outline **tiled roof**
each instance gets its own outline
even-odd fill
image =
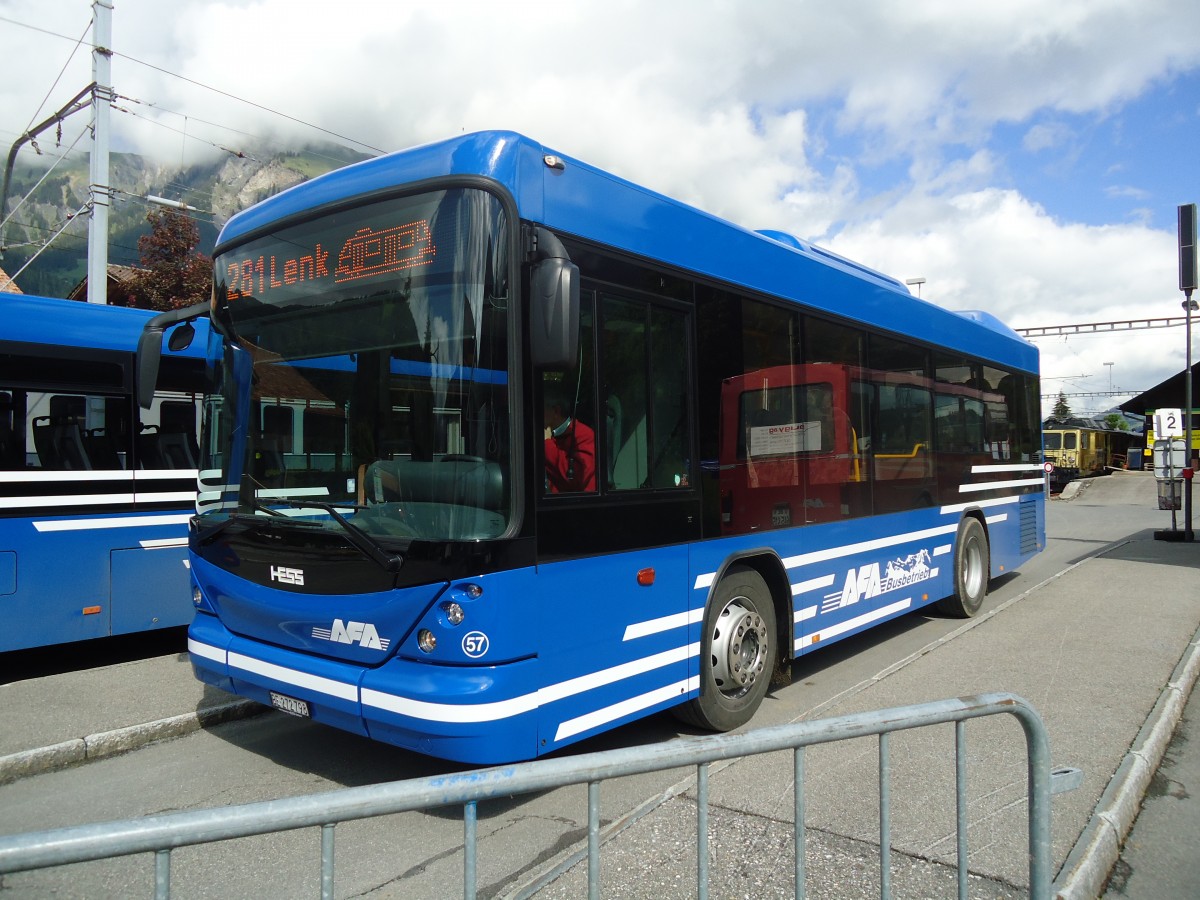
[[[4,292],[20,294],[20,290],[3,269],[0,269],[0,292]]]

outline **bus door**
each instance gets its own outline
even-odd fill
[[[689,671],[688,543],[700,537],[700,501],[695,468],[690,310],[659,298],[615,293],[583,285],[580,359],[569,372],[544,372],[539,381],[538,409],[546,415],[538,438],[541,475],[537,500],[538,590],[544,684],[572,685],[563,699],[542,705],[542,740],[549,741],[609,725],[640,710],[676,702],[686,688]]]

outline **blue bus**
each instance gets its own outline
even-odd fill
[[[138,342],[154,312],[4,293],[0,346],[0,571],[0,652],[187,625],[193,614],[187,567],[187,523],[195,504],[201,390],[204,380],[207,322],[200,324],[206,335],[187,350],[162,352],[161,380],[147,412],[140,412],[134,401],[134,371]]]
[[[912,296],[902,283],[783,233],[747,231],[510,132],[472,134],[352,165],[281,193],[231,218],[218,239],[198,508],[190,533],[195,618],[188,633],[192,665],[200,680],[282,710],[429,755],[477,764],[532,758],[668,708],[702,729],[729,730],[749,722],[774,678],[789,679],[794,660],[820,647],[931,604],[956,617],[978,612],[991,577],[1014,570],[1044,546],[1037,349],[986,313],[947,311]]]

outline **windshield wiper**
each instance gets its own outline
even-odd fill
[[[235,510],[229,514],[228,518],[219,522],[202,532],[197,531],[197,539],[202,544],[209,543],[236,522],[244,522],[253,518],[242,515]],[[254,510],[263,513],[271,517],[290,518],[277,510],[272,508],[260,501],[253,492],[242,500]],[[263,485],[251,476],[247,474],[243,474],[242,478],[253,483],[257,489],[263,489]],[[310,523],[296,523],[306,525]]]
[[[315,508],[326,512],[345,530],[349,542],[389,573],[399,572],[404,560],[402,556],[390,553],[372,537],[338,512],[338,506],[343,509],[365,509],[366,507],[353,504],[343,504],[337,505],[325,502],[306,500],[302,501],[290,500],[284,504],[294,508]]]
[[[202,545],[210,542],[235,523],[244,524],[256,521],[263,524],[270,523],[275,524],[277,519],[283,519],[290,525],[295,525],[303,527],[311,527],[314,523],[296,520],[278,511],[267,506],[256,499],[251,499],[250,503],[253,509],[267,514],[266,518],[242,514],[236,511],[229,514],[228,518],[217,523],[202,531],[197,530],[197,539]]]

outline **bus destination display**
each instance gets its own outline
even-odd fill
[[[241,258],[224,260],[227,298],[231,300],[252,296],[271,303],[272,294],[306,282],[330,282],[339,284],[384,276],[432,264],[437,254],[429,221],[421,219],[403,224],[384,228],[360,227],[342,241],[332,268],[330,261],[331,252],[322,240],[314,241],[311,250],[290,256],[265,252]]]

